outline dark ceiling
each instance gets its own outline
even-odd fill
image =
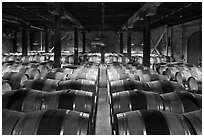
[[[62,28],[65,30],[73,30],[74,27],[77,26],[86,30],[91,31],[97,31],[102,30],[106,31],[108,30],[117,31],[123,28],[128,26],[127,23],[129,18],[135,19],[137,13],[144,9],[146,3],[142,2],[91,2],[67,2],[59,3],[37,2],[2,2],[2,17],[4,24],[9,25],[13,27],[18,27],[22,25],[35,26],[41,28],[47,27],[48,28],[53,29],[54,24],[54,20],[53,9],[56,5],[61,8],[62,14]],[[150,17],[151,24],[151,28],[167,25],[171,26],[188,21],[202,18],[202,2],[164,2],[159,4],[159,5],[156,9],[152,9],[148,11],[143,11],[143,14],[138,14],[139,19],[133,22],[133,30],[141,30],[143,26],[143,22],[142,17],[149,13],[153,13]]]

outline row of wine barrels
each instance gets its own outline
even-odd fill
[[[5,135],[85,135],[89,134],[88,129],[88,122],[89,114],[81,112],[74,111],[62,109],[52,110],[46,110],[36,111],[28,113],[24,113],[18,112],[12,110],[4,109],[2,113],[2,120],[3,118],[2,125],[2,134]]]
[[[21,60],[23,63],[36,62],[46,62],[48,60],[48,56],[42,55],[31,55],[27,56],[23,56],[21,59]]]
[[[74,55],[70,55],[68,56],[62,56],[61,59],[61,63],[64,64],[68,63],[73,64],[74,64]]]
[[[79,79],[84,79],[88,80],[97,81],[98,79],[98,74],[88,73],[84,72],[80,72],[78,73],[74,73],[68,76],[68,79],[72,80]]]
[[[116,133],[120,135],[198,135],[202,134],[202,110],[195,111],[188,114],[188,113],[183,115],[170,112],[161,111],[155,110],[138,110],[134,111],[117,114],[117,131]]]
[[[74,69],[64,68],[55,68],[51,71],[56,72],[60,72],[64,74],[65,75],[67,75],[68,73],[68,75],[73,73]]]
[[[59,82],[59,80],[47,79],[36,79],[34,80],[28,80],[23,83],[22,88],[26,88],[27,90],[36,89],[34,90],[39,90],[47,92],[52,92],[57,91]]]
[[[187,70],[183,69],[180,67],[168,67],[165,72],[165,76],[166,74],[169,78],[169,79],[173,80],[177,80],[176,81],[181,83],[186,82],[187,82],[188,78],[192,76],[202,77],[202,72],[196,72],[196,70],[192,69],[194,70]]]
[[[153,81],[151,82],[147,82],[149,89],[149,91],[160,93],[163,93],[176,92],[186,91],[185,86],[184,88],[183,84],[177,82],[169,81]]]
[[[86,79],[78,80],[74,80],[76,81],[70,80],[62,81],[50,79],[36,79],[34,80],[27,80],[27,81],[23,83],[22,88],[26,88],[28,90],[32,89],[39,90],[47,92],[52,92],[60,90],[73,89],[79,90],[90,91],[94,93],[96,92],[96,88],[95,81],[85,80]]]
[[[160,81],[144,82],[133,80],[117,80],[119,81],[114,81],[110,82],[110,92],[113,93],[127,90],[140,89],[138,90],[150,91],[160,93],[177,92],[185,91],[185,89],[183,85],[179,83],[171,81]]]
[[[145,74],[139,77],[141,79],[139,80],[145,82],[156,81],[168,81],[169,80],[167,76],[158,74]]]
[[[188,92],[184,92],[178,93],[174,92],[170,93],[162,94],[161,95],[157,93],[141,91],[136,90],[134,91],[126,91],[115,93],[112,96],[112,108],[113,116],[117,115],[116,114],[130,111],[147,109],[150,110],[154,110],[167,111],[176,113],[180,113],[180,114],[203,109],[202,108],[202,96],[198,94],[193,94]]]
[[[110,84],[110,88],[109,88],[111,93],[119,92],[121,91],[130,90],[137,89],[147,91],[149,90],[149,85],[148,87],[147,83],[139,81],[133,80],[119,80],[117,81],[111,81]]]
[[[171,57],[169,56],[168,56],[150,56],[150,64],[158,63],[165,62],[171,62],[175,60]],[[141,56],[134,56],[132,57],[134,62],[134,63],[139,64],[141,64],[142,66],[143,62],[143,57]]]
[[[93,102],[94,98],[93,97],[93,93],[80,90],[65,90],[56,92],[48,93],[42,91],[34,90],[30,90],[20,89],[18,90],[12,90],[8,92],[5,93],[2,98],[2,108],[5,109],[11,109],[16,111],[25,112],[30,112],[39,110],[58,109],[66,109],[78,111],[88,113],[92,116],[93,108]]]
[[[13,56],[5,56],[2,58],[2,62],[7,62],[14,61],[18,61],[20,59],[16,56],[12,55]]]
[[[45,73],[43,76],[43,79],[52,79],[62,81],[64,81],[68,79],[68,73],[66,76],[64,73],[58,72],[47,72],[49,73]]]
[[[3,74],[7,72],[24,72],[28,69],[36,69],[40,72],[39,73],[45,73],[49,71],[50,69],[49,70],[48,66],[40,64],[32,63],[6,63],[4,64],[3,64],[2,68]],[[34,71],[35,71],[36,74],[37,72],[35,70],[31,70]]]
[[[28,75],[24,73],[18,72],[9,72],[5,73],[2,77],[2,79],[7,80],[11,83],[12,89],[19,89],[24,83],[26,81],[29,79]]]
[[[120,74],[116,73],[117,74],[109,74],[108,76],[108,80],[111,81],[122,80],[126,79],[135,80],[139,80],[139,76],[132,74],[128,73],[124,73]]]
[[[96,92],[97,88],[96,90],[97,86],[96,88],[96,82],[94,81],[82,79],[78,79],[80,80],[74,80],[76,81],[70,80],[64,81],[60,81],[58,86],[58,90],[74,89],[79,90],[89,91],[93,93],[96,93],[97,91]]]

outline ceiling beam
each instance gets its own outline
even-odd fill
[[[49,22],[53,22],[53,20],[51,20],[41,15],[40,14],[33,11],[22,6],[15,4],[16,7],[30,13],[36,16],[37,17],[38,17],[44,20]]]
[[[67,19],[71,22],[74,22],[77,27],[80,28],[81,28],[85,29],[85,25],[84,25],[73,15],[63,6],[63,4],[52,2],[47,2],[47,4],[50,10],[49,12],[51,12],[53,14],[61,14],[61,15],[63,19]],[[58,11],[53,10],[55,9],[57,9],[53,7],[57,7]]]
[[[146,3],[136,12],[122,25],[123,26],[119,28],[122,29],[128,27],[133,27],[134,23],[141,19],[142,18],[146,15],[147,16],[153,16],[151,15],[156,14],[157,7],[163,3],[161,2],[148,2]]]

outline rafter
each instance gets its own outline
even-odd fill
[[[130,26],[132,27],[134,23],[141,19],[141,17],[142,19],[144,15],[149,14],[149,16],[153,15],[155,13],[152,13],[152,11],[156,11],[155,10],[158,6],[162,4],[162,2],[149,2],[145,4],[135,13],[124,23],[120,29],[126,27]]]

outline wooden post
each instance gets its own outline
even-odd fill
[[[85,50],[86,46],[86,31],[82,31],[82,53],[83,55],[86,51],[86,48]]]
[[[105,46],[101,46],[100,48],[101,58],[101,63],[104,64],[105,60]]]
[[[119,32],[120,38],[120,53],[123,54],[123,32],[121,31]]]
[[[30,46],[30,51],[33,51],[33,47],[34,37],[34,31],[30,31],[30,41],[29,48]]]
[[[187,61],[187,55],[186,52],[187,54],[186,45],[187,47],[186,40],[186,29],[185,24],[182,24],[181,28],[182,30],[182,53],[183,61]]]
[[[173,32],[173,30],[174,32],[173,27],[171,27],[171,33],[170,40],[171,38],[170,42],[171,40],[170,46],[171,44],[171,56],[174,57],[174,46],[173,41],[174,37]]]
[[[144,17],[144,24],[143,39],[143,44],[144,42],[143,49],[143,65],[149,67],[150,67],[150,24],[149,17]]]
[[[75,65],[78,64],[78,29],[79,28],[75,27],[74,32],[74,63]]]
[[[15,29],[14,34],[13,47],[13,51],[14,53],[17,52],[17,33]]]
[[[40,31],[40,39],[41,51],[43,51],[43,31]]]
[[[166,45],[166,56],[168,56],[168,34],[169,30],[168,32],[168,26],[167,25],[165,26],[166,32],[165,39],[166,43],[165,41]]]
[[[48,37],[48,30],[49,29],[45,28],[45,53],[48,53],[49,51]]]
[[[26,41],[28,53],[30,52],[30,48],[31,40],[30,42],[31,35],[30,37],[31,33],[31,31],[30,33],[31,29],[32,28],[28,27],[26,29]]]
[[[60,67],[61,67],[61,35],[60,37],[61,33],[61,29],[60,31],[61,23],[61,16],[59,15],[55,15],[54,18],[55,18],[55,22],[54,25],[55,23],[54,30],[54,66],[55,68]]]
[[[131,30],[129,28],[127,31],[127,56],[130,61],[131,59]]]
[[[26,29],[24,26],[21,31],[22,35],[22,56],[27,56],[28,54],[28,47],[26,37]]]

